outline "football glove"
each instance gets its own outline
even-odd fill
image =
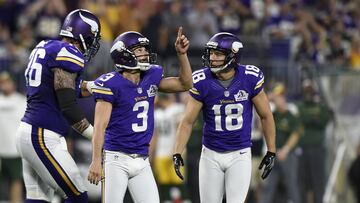
[[[86,87],[87,91],[91,94],[93,94],[93,90],[91,90],[97,86],[94,82],[95,81],[86,81]]]
[[[184,178],[180,171],[181,166],[184,166],[184,162],[182,157],[181,154],[177,153],[178,154],[174,154],[173,157],[173,162],[175,171],[178,177],[182,180],[184,179]]]
[[[264,180],[270,173],[274,165],[275,161],[276,154],[272,152],[267,151],[266,155],[264,157],[261,162],[259,166],[259,170],[261,170],[265,164],[265,167],[263,172],[261,176]]]

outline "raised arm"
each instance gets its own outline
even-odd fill
[[[102,100],[98,100],[96,104],[95,110],[94,133],[92,141],[93,149],[92,158],[92,162],[89,169],[88,180],[91,182],[89,183],[96,184],[96,186],[101,179],[101,174],[102,166],[101,168],[102,155],[102,151],[104,142],[105,130],[108,125],[110,118],[112,110],[112,104],[108,102]]]
[[[187,51],[189,47],[189,41],[186,37],[182,32],[182,27],[180,27],[178,31],[178,33],[177,38],[175,43],[175,47],[179,61],[180,68],[179,73],[179,77],[171,77],[163,78],[161,81],[159,86],[159,90],[163,92],[180,92],[188,90],[192,87],[192,72],[189,60],[188,61]]]
[[[75,83],[76,73],[71,73],[59,68],[53,69],[54,75],[54,87],[57,97],[58,102],[63,115],[68,122],[72,127],[73,129],[87,138],[91,139],[93,131],[93,127],[85,117],[78,104],[77,104],[75,87]]]

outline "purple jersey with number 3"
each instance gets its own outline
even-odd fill
[[[250,147],[251,143],[252,113],[253,107],[252,98],[256,96],[263,88],[264,80],[264,76],[260,69],[251,65],[238,65],[235,69],[235,75],[229,87],[225,89],[216,78],[209,68],[206,68],[193,72],[193,87],[190,91],[190,95],[195,99],[199,101],[203,104],[202,110],[204,119],[203,136],[203,144],[210,149],[220,152],[232,151]]]
[[[24,116],[21,120],[32,125],[51,130],[64,136],[68,133],[69,125],[63,116],[58,104],[54,86],[54,74],[52,70],[54,68],[59,68],[72,73],[77,73],[75,88],[79,95],[80,91],[79,86],[81,80],[80,75],[83,71],[84,67],[84,60],[83,55],[77,47],[67,42],[55,40],[49,40],[47,41],[41,41],[33,50],[29,58],[29,62],[25,74],[27,90],[27,108]]]
[[[130,154],[135,154],[148,155],[148,147],[153,133],[154,125],[154,100],[157,93],[158,87],[162,78],[163,72],[162,67],[152,64],[150,69],[141,73],[141,82],[137,85],[125,78],[119,72],[113,72],[105,74],[95,80],[96,87],[93,91],[93,94],[96,100],[100,99],[112,103],[112,110],[110,120],[105,132],[105,137],[104,150],[118,151]]]

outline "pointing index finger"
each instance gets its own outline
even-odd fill
[[[182,32],[183,28],[181,25],[178,30],[178,36],[176,37],[180,38],[182,36]]]

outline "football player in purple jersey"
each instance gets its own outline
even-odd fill
[[[264,76],[260,69],[252,65],[241,65],[240,61],[243,44],[234,34],[222,32],[214,35],[205,46],[205,52],[203,56],[205,67],[193,73],[193,88],[189,90],[191,96],[188,101],[184,116],[178,128],[173,160],[175,170],[180,178],[184,179],[179,169],[185,164],[181,156],[189,139],[193,124],[202,109],[204,119],[203,136],[203,147],[199,167],[199,185],[201,202],[208,203],[221,203],[225,191],[227,202],[244,202],[248,191],[251,175],[251,130],[253,105],[260,117],[268,150],[259,168],[266,166],[261,178],[266,178],[271,170],[275,160],[275,126],[273,117],[266,94],[263,89],[264,81]]]
[[[104,201],[109,203],[122,202],[128,187],[134,202],[160,203],[158,191],[148,158],[148,150],[154,127],[154,100],[158,91],[165,92],[179,92],[189,90],[192,86],[191,67],[187,55],[187,51],[189,47],[189,41],[182,33],[182,26],[178,31],[175,47],[180,64],[179,77],[163,77],[163,70],[161,66],[154,64],[154,54],[150,52],[149,40],[140,33],[131,31],[123,33],[116,38],[110,51],[117,71],[105,74],[95,80],[95,86],[91,89],[96,100],[93,145],[93,154],[88,176],[90,183],[97,184],[102,178],[101,172],[104,168],[103,193]]]
[[[93,128],[77,104],[76,97],[86,96],[90,95],[87,89],[90,83],[81,80],[81,76],[87,63],[97,52],[99,48],[100,32],[100,24],[98,18],[87,10],[78,9],[71,12],[67,15],[62,26],[60,34],[61,40],[43,40],[33,50],[29,58],[29,62],[25,72],[27,91],[27,108],[17,133],[17,148],[22,158],[24,178],[26,189],[26,202],[51,202],[55,192],[66,198],[65,202],[88,202],[87,194],[83,179],[73,159],[67,150],[65,138],[69,129],[69,125],[75,130],[87,138],[91,139]]]

